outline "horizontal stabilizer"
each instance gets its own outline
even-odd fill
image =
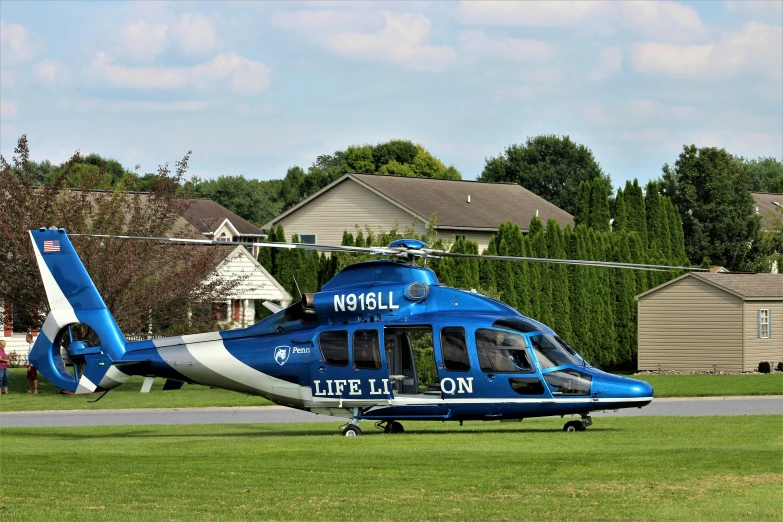
[[[265,301],[261,304],[269,310],[274,314],[277,313],[283,309],[283,308],[269,301]]]
[[[154,376],[146,376],[141,389],[141,393],[149,393],[150,390],[152,386],[154,380]]]
[[[181,389],[184,384],[184,382],[171,379],[167,379],[164,384],[163,389],[163,391],[172,390],[177,390]]]

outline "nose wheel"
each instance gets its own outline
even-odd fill
[[[588,415],[583,415],[581,421],[570,421],[565,424],[562,431],[568,432],[585,431],[588,426],[592,425],[592,418]]]
[[[346,426],[342,427],[341,431],[341,435],[349,437],[361,436],[363,433],[361,429],[357,426],[353,424],[347,424]]]

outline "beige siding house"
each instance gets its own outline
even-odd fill
[[[387,176],[366,174],[347,174],[262,226],[265,230],[282,223],[288,238],[297,233],[303,242],[340,245],[344,231],[354,232],[356,227],[387,231],[397,225],[402,232],[409,226],[418,234],[423,234],[433,222],[439,236],[453,240],[458,236],[478,242],[480,252],[487,247],[492,236],[503,222],[513,221],[526,231],[532,217],[539,216],[545,224],[550,217],[556,219],[561,226],[573,225],[573,217],[563,210],[516,184],[495,183]]]
[[[783,274],[740,274],[719,272],[715,273],[689,273],[636,296],[638,303],[638,370],[653,370],[754,371],[762,361],[777,362],[783,361]]]

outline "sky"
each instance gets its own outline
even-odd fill
[[[115,158],[127,167],[149,173],[193,150],[189,173],[204,178],[239,174],[258,179],[282,178],[289,166],[309,167],[316,157],[355,145],[405,138],[421,144],[468,179],[480,176],[486,158],[499,155],[508,146],[540,133],[566,135],[590,148],[615,187],[634,177],[643,182],[660,175],[663,163],[674,164],[684,144],[723,147],[735,155],[783,157],[783,1],[612,2],[572,1],[532,2],[271,2],[29,2],[1,0],[0,5],[0,153],[9,160],[19,135],[27,133],[33,160],[65,161],[75,150]]]

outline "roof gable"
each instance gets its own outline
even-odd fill
[[[495,231],[503,222],[510,221],[517,223],[523,230],[527,230],[530,220],[537,215],[545,222],[550,218],[556,219],[561,226],[573,225],[573,218],[570,214],[520,186],[515,184],[403,177],[368,174],[347,174],[264,225],[266,229],[346,180],[353,180],[368,190],[385,199],[425,223],[435,214],[437,228],[473,229]]]
[[[264,235],[261,229],[216,202],[212,200],[199,198],[191,198],[187,208],[182,217],[201,234],[212,233],[218,230],[223,223],[228,220],[239,235],[256,236]]]
[[[762,229],[769,229],[773,228],[774,222],[774,215],[777,214],[783,217],[780,213],[783,205],[783,194],[773,193],[752,193],[756,212],[761,218]]]
[[[783,300],[783,274],[745,274],[726,272],[709,273],[702,272],[698,273],[688,273],[649,290],[636,296],[635,299],[639,299],[669,286],[687,277],[692,277],[736,296],[744,300]]]

